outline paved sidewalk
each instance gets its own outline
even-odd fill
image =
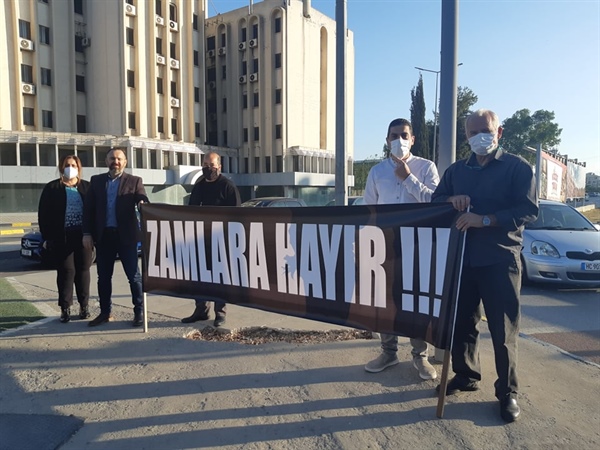
[[[376,375],[364,372],[364,364],[379,354],[379,343],[375,340],[359,340],[311,345],[276,343],[252,346],[231,342],[192,341],[182,336],[195,328],[182,325],[179,319],[192,312],[193,300],[148,295],[150,328],[147,334],[130,326],[132,315],[129,296],[120,266],[115,266],[115,322],[89,329],[85,320],[59,324],[53,272],[19,275],[12,282],[35,304],[55,315],[50,320],[0,337],[0,449],[166,449],[214,448],[223,449],[508,449],[595,449],[600,447],[600,368],[569,357],[554,347],[526,338],[520,340],[520,369],[522,421],[506,426],[499,417],[498,403],[493,396],[494,364],[489,336],[485,330],[481,351],[484,378],[481,390],[448,398],[443,419],[436,419],[435,381],[421,381],[409,360],[411,350],[407,339],[401,339],[400,364]],[[340,327],[229,305],[228,328],[263,325],[278,328],[321,330]]]

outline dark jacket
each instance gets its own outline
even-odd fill
[[[135,206],[141,201],[148,202],[142,179],[137,176],[123,173],[119,182],[119,187],[116,201],[115,212],[120,241],[124,244],[130,244],[138,242],[140,234]],[[106,189],[109,178],[108,173],[91,176],[90,187],[84,201],[83,233],[92,235],[94,242],[99,243],[102,238],[103,231],[106,224],[106,212],[107,200]]]
[[[44,241],[59,243],[65,243],[65,221],[66,199],[66,190],[60,179],[56,179],[46,184],[41,194],[38,209],[38,222],[41,234]],[[85,180],[81,180],[76,187],[83,200],[84,199],[91,183]]]
[[[203,176],[197,181],[193,188],[188,201],[188,205],[203,206],[240,206],[241,202],[239,192],[233,181],[220,174],[218,178],[212,182],[207,182]]]

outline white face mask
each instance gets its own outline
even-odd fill
[[[67,179],[72,179],[78,176],[78,169],[73,167],[68,166],[64,168],[63,176]]]
[[[403,159],[409,154],[410,150],[410,141],[400,138],[390,142],[390,153],[399,159]]]
[[[468,141],[472,151],[476,154],[482,156],[487,155],[494,151],[497,147],[497,143],[493,143],[496,135],[491,133],[480,133],[476,135],[471,137]]]

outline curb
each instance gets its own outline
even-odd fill
[[[10,235],[25,234],[25,230],[23,229],[7,229],[5,230],[0,230],[0,235]]]

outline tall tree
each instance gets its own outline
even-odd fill
[[[513,114],[510,118],[505,119],[502,124],[504,130],[501,142],[502,147],[511,152],[522,156],[533,163],[535,159],[535,155],[523,149],[525,146],[534,147],[538,144],[542,144],[543,148],[552,148],[557,146],[561,141],[560,137],[562,130],[554,121],[555,117],[554,112],[543,110],[535,111],[532,115],[528,109],[521,109]]]
[[[425,115],[426,111],[425,106],[422,75],[419,75],[419,80],[417,86],[411,90],[411,120],[415,142],[411,150],[414,155],[429,159],[432,157],[430,157],[428,131]]]

